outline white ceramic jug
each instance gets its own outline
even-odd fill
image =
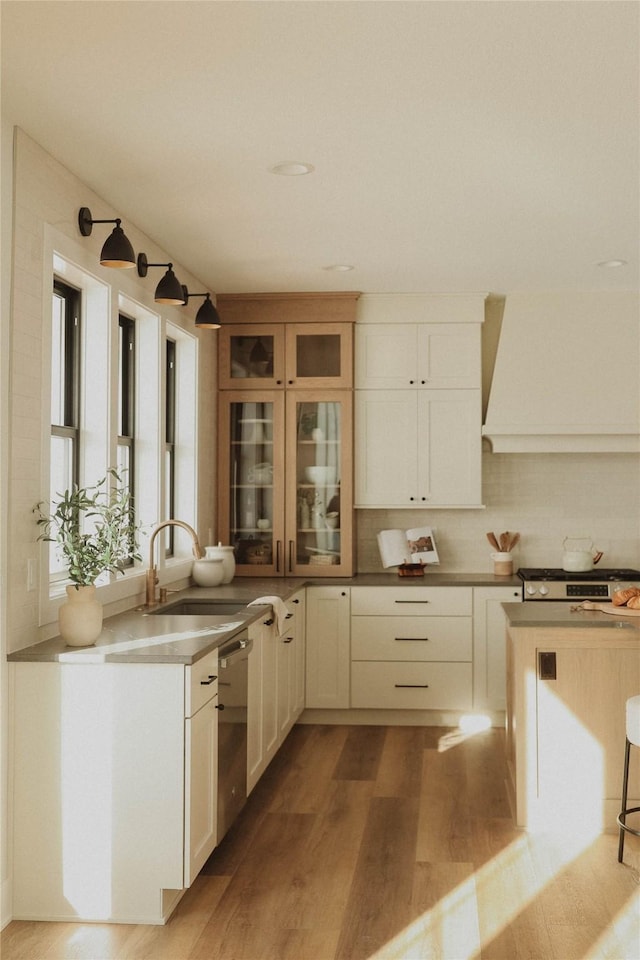
[[[223,578],[221,582],[224,584],[230,583],[233,579],[235,572],[236,565],[235,561],[234,550],[233,546],[226,546],[219,542],[217,546],[205,546],[205,553],[206,559],[222,559],[223,563]]]

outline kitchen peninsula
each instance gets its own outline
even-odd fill
[[[619,812],[625,737],[625,702],[640,691],[640,618],[585,609],[565,602],[503,604],[507,622],[507,751],[510,794],[517,824],[532,830],[542,829],[585,830],[595,833],[616,828],[616,817]],[[630,797],[640,797],[640,778],[630,778]]]

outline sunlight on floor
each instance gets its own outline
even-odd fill
[[[455,746],[472,736],[485,731],[491,727],[491,720],[489,716],[482,714],[465,714],[460,717],[458,728],[449,732],[441,737],[438,742],[438,752],[442,752]]]
[[[396,937],[370,956],[368,960],[472,960],[529,906],[547,885],[560,875],[563,868],[578,857],[589,846],[590,840],[547,838],[536,837],[535,866],[528,836],[523,833],[521,837],[442,898],[432,909],[426,911]],[[637,960],[640,900],[635,895],[627,902],[590,950],[589,959],[606,958],[618,960]],[[483,930],[479,926],[478,913],[483,917]]]

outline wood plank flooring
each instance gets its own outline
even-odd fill
[[[513,826],[506,794],[503,731],[494,729],[468,737],[444,728],[298,725],[253,792],[244,811],[164,927],[14,921],[1,933],[1,960],[436,960],[597,960],[640,960],[640,843],[628,836],[623,866],[617,863],[617,835],[603,835],[588,844],[552,835],[531,837]]]

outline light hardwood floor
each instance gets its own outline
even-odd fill
[[[640,960],[639,844],[633,836],[626,840],[625,865],[617,864],[617,835],[602,835],[591,842],[570,838],[530,836],[513,827],[506,796],[503,731],[494,729],[467,738],[441,727],[297,726],[254,791],[243,813],[164,927],[73,923],[11,922],[1,936],[1,960],[309,960],[470,960],[476,958],[547,960]]]

